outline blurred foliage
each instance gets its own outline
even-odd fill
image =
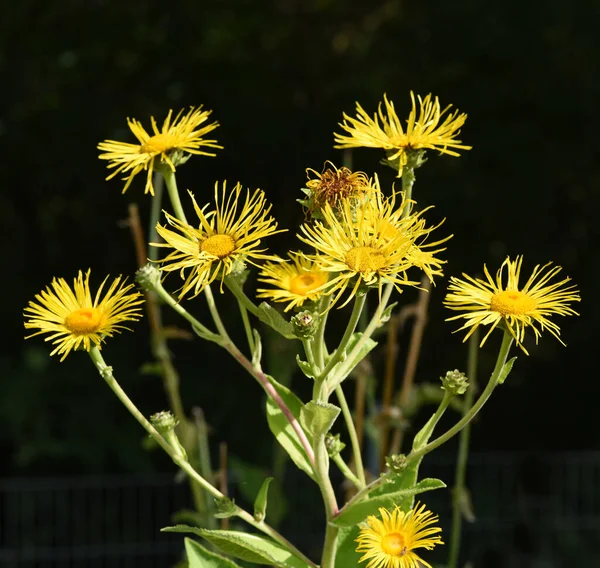
[[[22,308],[55,275],[69,278],[90,265],[98,282],[105,273],[132,273],[136,263],[125,219],[129,202],[137,201],[145,215],[150,204],[138,182],[122,197],[120,181],[105,182],[106,166],[97,159],[96,144],[104,138],[129,139],[125,117],[165,116],[167,109],[204,104],[222,124],[216,132],[225,149],[215,159],[195,158],[179,171],[179,185],[209,199],[215,179],[226,179],[265,189],[280,223],[291,231],[271,244],[278,252],[295,245],[293,228],[303,217],[296,201],[308,167],[319,169],[327,158],[340,163],[342,154],[332,149],[332,133],[343,112],[352,112],[356,100],[372,112],[385,91],[400,109],[408,109],[410,88],[421,94],[431,92],[469,114],[461,139],[475,148],[459,159],[433,156],[418,173],[416,196],[422,204],[435,204],[430,221],[445,219],[444,230],[454,235],[447,250],[447,274],[480,271],[483,263],[496,268],[507,254],[525,254],[527,268],[554,259],[582,288],[581,318],[564,322],[568,351],[546,336],[530,358],[520,357],[515,372],[490,403],[474,432],[474,444],[494,448],[586,448],[598,441],[596,431],[582,431],[578,417],[592,411],[598,391],[590,358],[600,308],[592,299],[599,276],[594,239],[600,175],[597,140],[600,60],[599,4],[590,0],[482,4],[473,0],[445,2],[302,0],[176,2],[96,0],[20,1],[4,11],[0,23],[0,75],[5,79],[0,94],[0,220],[5,236],[2,317],[9,331],[3,342],[0,429],[3,473],[120,470],[162,467],[166,462],[141,450],[142,433],[106,391],[83,355],[73,354],[63,363],[48,359],[46,344],[22,341]],[[205,407],[216,439],[227,439],[233,452],[254,463],[269,463],[270,448],[261,443],[268,431],[256,408],[262,408],[262,392],[215,348],[194,342],[173,345],[187,403]],[[142,324],[136,334],[110,341],[105,354],[132,396],[149,414],[166,406],[159,380],[137,372],[150,356]],[[440,303],[446,281],[440,280],[433,292],[431,313],[419,375],[428,379],[463,364],[467,353],[458,336],[452,336]],[[355,151],[354,166],[370,172],[379,168],[377,150]],[[392,171],[382,172],[383,183],[393,182]]]

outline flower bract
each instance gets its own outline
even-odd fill
[[[465,323],[459,330],[468,329],[465,340],[480,326],[489,324],[490,328],[481,342],[482,346],[494,328],[501,324],[509,331],[522,350],[527,353],[523,343],[526,329],[531,328],[537,343],[542,331],[547,330],[564,344],[560,338],[560,327],[548,318],[554,315],[579,315],[569,306],[573,302],[581,301],[575,285],[568,285],[570,278],[550,282],[562,269],[558,266],[551,267],[551,262],[543,266],[536,265],[530,277],[523,285],[519,284],[523,256],[514,259],[506,258],[494,279],[484,265],[485,279],[475,278],[463,273],[463,279],[452,277],[444,303],[449,309],[463,312],[447,320],[465,319]]]
[[[114,333],[127,328],[121,324],[126,321],[135,321],[141,317],[139,305],[144,301],[142,295],[134,290],[134,284],[127,285],[119,276],[114,280],[102,296],[102,292],[109,277],[106,277],[93,297],[89,285],[90,269],[85,275],[80,271],[72,287],[62,278],[54,278],[50,286],[35,296],[35,301],[30,302],[24,311],[26,329],[39,329],[34,333],[26,337],[28,338],[41,334],[50,334],[44,339],[51,342],[56,346],[50,355],[62,355],[61,362],[72,350],[81,348],[89,352],[92,346],[100,346],[105,337],[111,337]]]
[[[328,280],[328,273],[321,270],[313,258],[292,252],[288,254],[292,262],[269,262],[262,266],[258,280],[271,286],[271,288],[257,288],[257,297],[268,298],[278,302],[287,302],[284,312],[293,308],[301,306],[307,301],[316,301],[322,295],[324,287]]]
[[[335,148],[371,147],[385,149],[388,161],[398,168],[398,176],[402,175],[403,168],[407,164],[409,152],[430,149],[453,156],[459,156],[458,150],[470,150],[470,146],[463,145],[457,137],[468,115],[456,111],[450,112],[451,105],[441,109],[438,98],[428,94],[424,99],[418,96],[419,108],[418,113],[414,94],[411,90],[412,108],[405,128],[395,110],[394,105],[384,93],[384,102],[379,104],[378,111],[372,117],[356,102],[356,119],[344,113],[343,122],[339,124],[344,133],[334,133]]]
[[[267,204],[263,190],[257,189],[252,195],[248,189],[244,194],[242,186],[238,182],[231,192],[227,190],[225,181],[221,189],[215,184],[215,210],[205,212],[208,207],[200,208],[191,192],[190,196],[199,221],[198,228],[185,223],[166,212],[167,221],[176,231],[159,224],[155,228],[166,243],[151,243],[155,246],[174,249],[161,262],[163,272],[179,271],[184,283],[179,293],[179,299],[191,292],[193,297],[199,294],[204,287],[218,278],[222,281],[225,276],[244,267],[246,262],[253,264],[258,260],[277,260],[276,256],[264,254],[266,249],[260,247],[262,238],[284,231],[277,229],[277,222],[268,214],[272,206]]]
[[[419,548],[430,550],[437,544],[443,544],[440,536],[441,528],[432,526],[439,518],[431,512],[426,510],[425,505],[418,505],[406,513],[397,507],[391,512],[384,508],[379,509],[381,519],[375,516],[368,516],[366,523],[362,526],[356,542],[358,542],[357,552],[364,553],[358,562],[369,561],[365,568],[419,568],[423,566],[431,568],[431,565],[418,556],[415,550]]]
[[[136,175],[146,170],[145,193],[154,194],[152,176],[157,167],[157,161],[163,167],[168,167],[174,172],[178,161],[182,164],[186,155],[193,154],[213,156],[216,155],[201,148],[222,148],[215,140],[205,139],[204,136],[218,127],[218,122],[204,125],[212,111],[202,110],[201,106],[197,108],[192,107],[185,115],[182,110],[172,119],[172,109],[168,114],[159,130],[155,118],[151,117],[152,132],[146,131],[140,122],[134,119],[127,119],[130,130],[138,140],[138,144],[108,140],[98,144],[98,149],[103,152],[98,158],[109,161],[108,168],[115,169],[106,179],[110,179],[122,173],[126,182],[122,192],[127,190]]]

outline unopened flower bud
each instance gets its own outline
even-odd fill
[[[395,474],[400,474],[406,469],[407,465],[407,457],[403,454],[394,454],[390,456],[387,456],[385,459],[386,464],[390,471]]]
[[[325,438],[325,444],[329,457],[333,458],[339,454],[346,446],[340,439],[340,434],[333,435],[328,433]]]
[[[316,319],[313,313],[309,311],[302,311],[291,318],[291,322],[293,326],[295,335],[301,339],[311,339],[315,334],[317,323]]]
[[[150,418],[150,421],[156,430],[163,435],[173,430],[178,424],[177,420],[170,411],[162,411],[152,415]]]
[[[440,378],[442,382],[442,388],[452,395],[461,395],[465,393],[469,385],[468,380],[465,374],[455,369],[452,371],[448,371],[445,376]]]
[[[137,270],[135,278],[141,288],[146,291],[154,291],[160,283],[161,276],[161,272],[153,263],[149,263]]]

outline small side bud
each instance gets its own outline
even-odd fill
[[[317,326],[317,322],[315,317],[311,311],[302,311],[291,318],[291,322],[293,326],[295,335],[301,339],[311,339],[315,334]]]
[[[233,516],[237,514],[238,508],[235,504],[234,500],[226,496],[214,499],[217,510],[217,512],[213,515],[217,518],[228,518]]]
[[[407,465],[407,457],[403,454],[393,454],[385,458],[385,462],[391,473],[396,474],[400,474],[406,469]]]
[[[465,374],[455,369],[452,371],[448,371],[444,377],[440,377],[442,384],[442,389],[454,396],[464,394],[469,386],[468,380]]]
[[[154,291],[160,283],[161,275],[161,271],[150,262],[143,267],[137,270],[135,278],[141,288],[146,291]]]
[[[152,415],[150,418],[150,422],[158,432],[162,435],[164,435],[174,430],[178,423],[177,419],[173,415],[170,411],[162,411]]]
[[[328,433],[325,438],[325,444],[329,457],[333,459],[336,456],[345,448],[346,444],[341,441],[339,434],[333,435]]]

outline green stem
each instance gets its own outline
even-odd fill
[[[454,395],[445,390],[443,397],[435,412],[431,417],[423,428],[417,434],[413,442],[413,448],[416,449],[425,445],[433,433],[435,427],[446,410],[450,402]]]
[[[336,548],[339,530],[337,526],[327,523],[324,545],[320,568],[334,568],[335,564]]]
[[[181,204],[176,181],[175,173],[170,167],[166,166],[160,170],[165,182],[172,206],[176,217],[182,222],[187,224],[187,220]]]
[[[316,372],[317,370],[315,367],[315,360],[311,341],[308,339],[302,339],[302,341],[307,361],[312,369]]]
[[[210,312],[216,327],[221,337],[225,340],[231,341],[222,321],[216,305],[212,291],[209,285],[206,285],[203,290],[206,297]]]
[[[465,485],[470,438],[471,423],[468,423],[460,433],[455,478],[455,483],[452,502],[452,525],[450,541],[448,568],[457,568],[460,549],[462,526],[462,505],[466,484]],[[463,417],[472,406],[477,386],[477,374],[479,334],[475,331],[469,340],[467,374],[470,384],[464,398]]]
[[[361,501],[365,498],[368,497],[370,492],[379,487],[383,485],[389,481],[389,476],[385,474],[365,486],[350,499],[339,512],[339,514],[343,513],[346,510],[352,505]]]
[[[463,417],[463,418],[445,433],[426,445],[418,449],[412,451],[407,458],[407,462],[411,462],[419,459],[443,444],[463,429],[474,417],[484,405],[498,384],[498,379],[506,361],[513,339],[512,335],[506,330],[504,334],[494,370],[485,389],[479,398]]]
[[[329,305],[331,301],[331,296],[329,295],[321,298],[319,302],[319,320],[316,334],[313,341],[315,346],[314,352],[317,366],[322,369],[325,367],[325,360],[327,352],[327,349],[325,341],[325,331],[329,310]]]
[[[412,192],[416,177],[415,174],[415,160],[409,154],[409,159],[407,165],[403,168],[402,175],[402,188],[404,192],[404,198],[407,202],[412,199]],[[409,216],[412,209],[412,203],[408,203],[401,214],[403,219]]]
[[[347,346],[352,337],[360,319],[361,314],[364,307],[367,295],[366,292],[360,292],[355,297],[353,309],[343,336],[338,347],[335,351],[320,375],[320,379],[326,380],[329,373],[334,366],[340,361],[344,354]]]
[[[248,316],[248,312],[241,301],[238,299],[238,304],[240,313],[243,323],[246,335],[249,348],[252,355],[254,355],[255,351],[255,343],[253,334],[252,330]]]
[[[343,474],[349,481],[355,485],[358,490],[362,489],[365,485],[361,483],[360,479],[353,473],[349,467],[339,453],[332,458],[334,462]]]
[[[359,441],[351,412],[341,385],[336,386],[336,394],[342,410],[350,439],[353,453],[354,461],[357,473],[359,484],[356,486],[361,490],[366,484],[366,480]]]
[[[123,390],[114,377],[111,367],[107,365],[97,347],[93,346],[88,354],[102,377],[121,402],[147,432],[163,449],[171,458],[178,467],[216,499],[222,499],[226,496],[206,480],[183,458],[179,450],[174,449],[152,425],[139,410]],[[248,523],[277,541],[311,566],[317,568],[315,564],[311,561],[285,538],[263,522],[257,522],[251,514],[237,507],[236,515]]]
[[[162,207],[162,203],[164,184],[164,179],[161,174],[155,173],[153,177],[154,196],[151,201],[151,206],[148,241],[150,243],[155,243],[159,241],[159,237],[155,227],[159,223]],[[158,260],[159,251],[159,247],[151,246],[148,252],[148,260],[153,261]]]
[[[254,315],[258,317],[259,309],[248,297],[244,292],[242,287],[234,276],[227,276],[224,280],[225,284],[228,288],[235,296],[239,302],[243,305],[245,309]]]

